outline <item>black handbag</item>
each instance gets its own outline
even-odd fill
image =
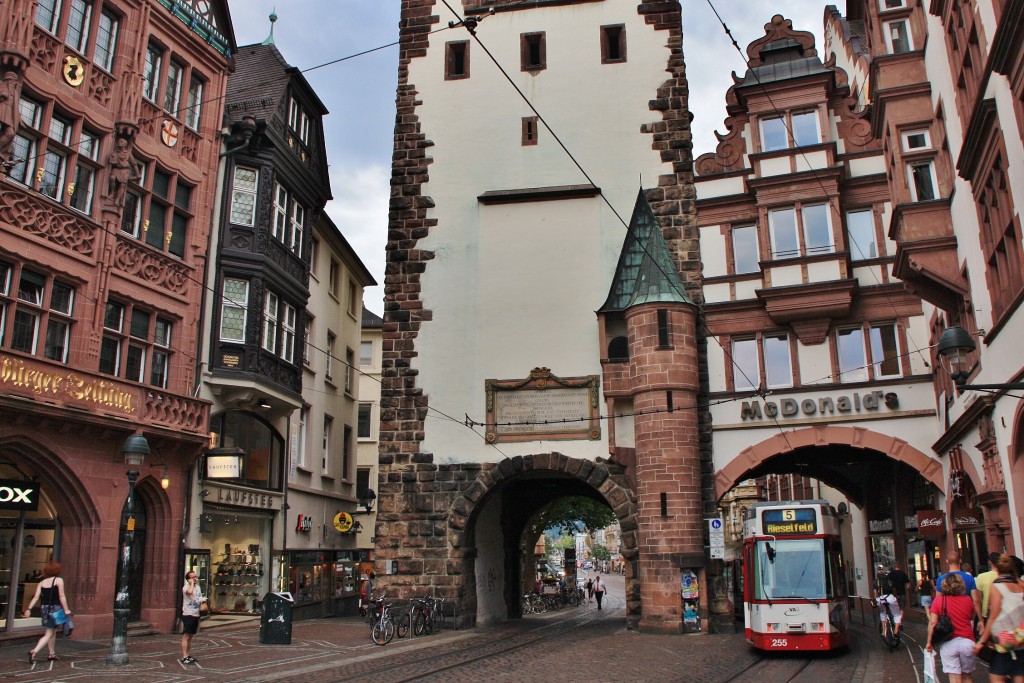
[[[937,644],[945,641],[953,636],[954,628],[952,623],[947,613],[947,601],[950,596],[942,596],[942,611],[939,616],[933,630],[931,639],[933,644]]]

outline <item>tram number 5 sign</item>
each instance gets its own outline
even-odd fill
[[[724,559],[724,527],[722,518],[708,519],[709,535],[709,545],[710,557],[713,559]]]

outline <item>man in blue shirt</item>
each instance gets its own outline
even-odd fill
[[[939,575],[936,581],[936,589],[938,593],[942,594],[942,582],[948,574],[953,573],[957,574],[963,579],[966,589],[966,594],[970,596],[974,604],[976,616],[980,620],[982,615],[981,608],[981,593],[978,589],[974,577],[970,574],[961,570],[961,560],[959,552],[955,551],[950,551],[946,557],[948,568],[947,572]]]

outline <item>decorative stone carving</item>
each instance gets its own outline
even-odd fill
[[[51,36],[40,31],[36,31],[33,35],[32,44],[32,62],[42,70],[51,74],[55,74],[58,61],[58,41]]]
[[[0,74],[0,167],[8,171],[16,162],[10,157],[11,144],[14,139],[19,123],[19,100],[23,73],[16,69],[4,69]]]
[[[232,248],[242,251],[246,251],[250,249],[252,236],[252,232],[248,230],[242,231],[244,230],[231,229],[228,241]]]
[[[145,247],[131,239],[124,239],[119,236],[114,252],[113,267],[174,293],[183,296],[187,294],[190,268],[169,257]]]
[[[180,135],[181,135],[179,149],[182,156],[193,163],[198,163],[198,155],[201,138],[193,131],[186,127],[182,127]]]
[[[151,423],[158,423],[184,431],[196,434],[204,434],[208,431],[209,403],[177,395],[147,392],[142,416],[142,420]]]
[[[89,82],[88,87],[90,97],[95,100],[104,107],[108,109],[111,99],[113,80],[108,74],[104,73],[101,69],[93,67],[89,72]]]
[[[140,168],[132,152],[132,139],[129,134],[119,133],[115,138],[115,146],[108,157],[106,171],[107,175],[106,190],[103,196],[106,201],[106,208],[111,208],[118,212],[122,210],[125,202],[127,186],[130,181],[138,180],[141,176]]]
[[[0,220],[12,225],[21,227],[25,232],[36,235],[76,253],[90,257],[94,252],[94,244],[98,226],[78,215],[73,215],[58,208],[34,195],[4,187],[0,189]]]

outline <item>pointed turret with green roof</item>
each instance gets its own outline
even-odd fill
[[[638,193],[626,238],[623,245],[608,297],[598,313],[620,312],[639,304],[660,302],[667,303],[693,303],[686,293],[675,264],[656,218],[642,188]]]

